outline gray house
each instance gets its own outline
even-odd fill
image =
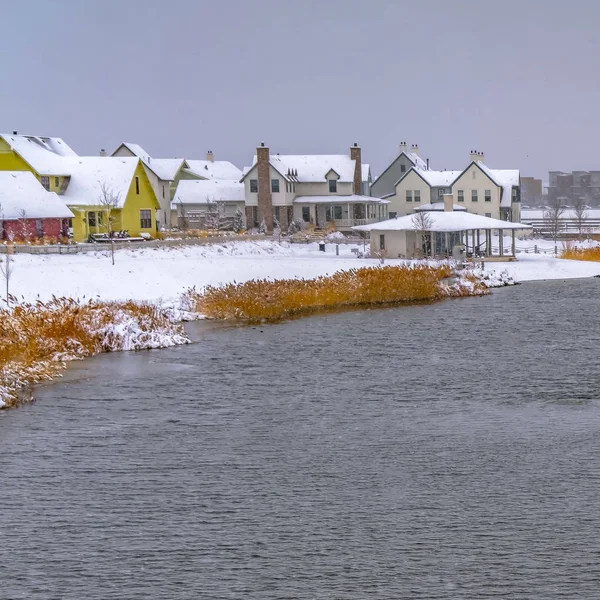
[[[399,147],[399,153],[386,169],[374,180],[371,186],[371,196],[382,198],[390,194],[394,194],[396,184],[401,178],[410,168],[415,167],[427,171],[428,165],[418,154],[418,146],[413,144],[410,152],[406,142],[402,142]]]

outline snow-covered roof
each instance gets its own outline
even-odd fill
[[[179,158],[169,159],[171,158],[150,158],[148,165],[151,170],[154,171],[159,178],[165,181],[173,181],[181,168],[187,167],[187,163],[185,159]]]
[[[427,170],[427,165],[426,161],[421,158],[417,153],[406,151],[401,151],[386,168],[383,172],[373,179],[373,184],[386,173],[389,168],[403,155],[412,163],[414,167],[424,170]]]
[[[345,196],[341,195],[326,195],[322,196],[298,196],[294,199],[294,203],[305,204],[346,204],[351,203],[390,204],[389,200],[369,196],[357,195],[349,195]]]
[[[538,220],[544,219],[544,214],[547,209],[521,209],[521,221]],[[561,214],[559,218],[562,220],[577,220],[576,212],[572,209],[565,209]],[[585,209],[585,215],[588,220],[595,220],[600,219],[600,209]]]
[[[0,171],[0,220],[15,220],[23,217],[33,219],[56,218],[72,218],[73,214],[55,192],[48,192],[30,171]],[[24,216],[21,211],[25,211]]]
[[[512,187],[520,185],[520,170],[514,170],[491,169],[481,161],[476,161],[478,165],[498,186],[502,188],[502,193],[500,205],[502,207],[510,208],[512,201]]]
[[[412,170],[419,174],[431,187],[451,187],[452,184],[462,172],[453,170],[445,171],[439,171],[429,170],[413,167]]]
[[[24,135],[4,134],[0,134],[1,137],[10,145],[11,149],[19,155],[40,175],[53,175],[57,176],[69,174],[65,170],[63,159],[65,157],[73,157],[78,155],[60,138],[54,138]]]
[[[220,161],[198,160],[193,159],[187,160],[188,170],[198,176],[208,179],[224,180],[239,181],[244,173],[240,169],[228,161]]]
[[[71,175],[71,179],[64,194],[60,198],[68,205],[99,206],[102,195],[101,186],[103,182],[114,194],[119,196],[117,208],[123,208],[136,169],[140,159],[136,157],[75,157],[63,158],[67,171]]]
[[[355,161],[346,154],[340,155],[270,155],[270,164],[285,178],[291,177],[293,181],[304,183],[313,182],[324,182],[327,174],[332,170],[339,175],[339,182],[353,182],[354,178]],[[256,154],[253,159],[253,165],[244,174],[244,178],[256,165],[257,159]],[[365,170],[361,168],[361,176],[364,180]]]
[[[420,212],[427,211],[425,212],[434,211],[445,211],[445,206],[444,202],[436,202],[432,203],[423,204],[414,208],[415,212]],[[453,211],[467,211],[466,207],[458,204],[453,204]]]
[[[123,142],[119,147],[123,146],[129,150],[133,155],[141,159],[144,164],[152,171],[156,174],[158,178],[164,181],[173,181],[181,168],[188,166],[184,158],[168,158],[164,159],[158,158],[154,158],[138,144],[127,142]],[[116,155],[113,152],[113,157]]]
[[[172,205],[183,204],[206,204],[218,201],[231,202],[245,202],[245,189],[243,184],[236,181],[208,179],[210,180],[180,180],[173,198]]]
[[[514,223],[482,216],[462,211],[429,212],[431,222],[428,231],[441,232],[452,232],[469,230],[500,229],[506,230],[517,229],[530,229],[532,226],[521,223]],[[406,231],[420,229],[415,224],[414,220],[415,214],[401,217],[367,225],[353,227],[353,229],[361,231]]]

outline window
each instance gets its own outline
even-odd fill
[[[472,202],[477,202],[478,200],[478,191],[476,190],[472,190]]]
[[[277,179],[272,179],[271,182],[271,192],[274,193],[278,193],[280,190],[280,181]]]
[[[491,202],[491,190],[485,190],[484,195],[485,193],[485,202]]]
[[[310,207],[302,207],[302,218],[304,222],[310,222]]]
[[[332,193],[336,193],[337,191],[337,180],[333,179],[330,179],[329,182],[329,192]]]
[[[54,180],[54,184],[56,188],[59,188],[60,183],[59,182],[59,177],[55,177]]]
[[[258,193],[258,180],[256,179],[250,179],[250,192],[253,193]]]
[[[147,209],[140,209],[140,229],[151,229],[152,225],[151,210]]]
[[[98,226],[102,226],[103,224],[103,213],[99,211],[97,214],[97,222]]]
[[[518,188],[514,187],[512,189],[512,202],[520,202],[519,192]]]
[[[492,216],[492,214],[490,213],[485,213],[485,216],[489,218],[493,217]]]
[[[36,237],[40,238],[43,237],[43,231],[42,220],[40,219],[36,219],[35,223],[36,231]]]
[[[41,184],[48,192],[50,188],[50,178],[47,176],[42,176],[41,179]]]
[[[397,214],[397,212],[390,212],[389,214],[389,218],[392,219],[396,218]]]
[[[136,195],[139,195],[140,193],[139,178],[137,175],[135,178],[135,181]]]
[[[406,202],[412,202],[412,190],[406,190]]]
[[[405,164],[401,164],[401,171],[402,173],[406,172],[406,166]]]
[[[341,220],[343,217],[343,211],[342,206],[336,205],[338,206],[334,206],[334,219],[339,220]]]
[[[163,184],[162,189],[162,196],[164,200],[165,197],[165,187]]]
[[[273,212],[273,218],[278,224],[280,221],[280,207],[274,207]]]
[[[385,250],[385,236],[384,234],[380,234],[379,238],[379,242],[380,250]]]
[[[444,189],[443,188],[439,188],[438,191],[438,201],[443,201],[444,191]]]
[[[414,202],[420,202],[420,190],[414,190]]]
[[[96,213],[94,212],[89,212],[88,215],[88,225],[91,227],[95,227],[96,225]]]
[[[458,202],[464,202],[464,190],[457,190],[458,198]]]

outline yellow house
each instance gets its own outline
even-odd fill
[[[80,157],[59,138],[46,138],[3,133],[0,137],[0,170],[27,170],[32,172],[46,189],[57,193],[74,214],[71,224],[74,241],[87,241],[91,234],[104,233],[109,230],[107,204],[111,204],[111,226],[114,231],[126,230],[131,237],[144,236],[156,237],[156,213],[160,205],[141,161],[136,157]]]

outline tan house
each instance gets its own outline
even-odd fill
[[[251,167],[246,168],[241,180],[245,189],[246,221],[249,228],[260,226],[263,222],[268,231],[272,231],[274,223],[278,223],[285,231],[293,220],[323,228],[334,224],[338,230],[349,231],[353,226],[387,218],[387,201],[369,196],[370,168],[362,163],[361,150],[357,144],[352,146],[348,155],[272,155],[263,142],[258,148]]]

